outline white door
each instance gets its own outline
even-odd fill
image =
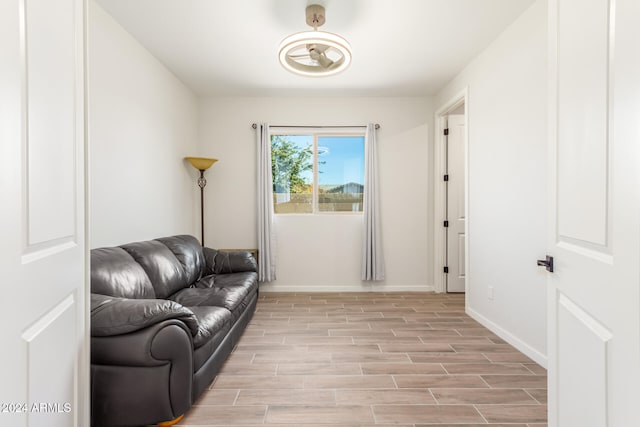
[[[640,266],[640,37],[640,1],[633,0],[551,0],[549,4],[550,30],[550,218],[549,254],[555,257],[555,272],[548,274],[549,425],[555,427],[623,427],[640,426]]]
[[[448,116],[447,159],[447,172],[448,176],[447,189],[447,216],[448,226],[446,230],[447,236],[447,258],[446,263],[448,267],[447,292],[465,292],[465,249],[466,243],[465,224],[465,115],[453,114]]]
[[[85,2],[80,0],[0,0],[0,201],[0,262],[2,303],[0,327],[2,350],[0,357],[0,425],[15,427],[51,427],[88,426],[88,349],[86,312],[85,199],[84,54]]]

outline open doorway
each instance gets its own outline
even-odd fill
[[[468,255],[467,245],[468,235],[467,215],[468,211],[467,160],[467,106],[465,90],[437,111],[436,116],[435,159],[436,186],[435,191],[435,260],[436,266],[435,287],[438,292],[461,293],[466,291]]]

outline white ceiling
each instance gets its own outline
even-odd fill
[[[421,96],[435,93],[493,40],[535,0],[184,0],[95,0],[146,48],[197,94],[204,96]],[[326,7],[326,23],[321,29],[340,34],[352,44],[353,62],[349,69],[337,76],[314,78],[296,76],[284,70],[277,60],[277,49],[281,40],[292,33],[309,30],[305,22],[305,9],[308,4],[320,4]]]

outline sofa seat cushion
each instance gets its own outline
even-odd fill
[[[224,288],[215,286],[211,288],[189,288],[179,291],[170,297],[170,299],[188,307],[207,306],[212,306],[225,308],[232,312],[239,306],[241,302],[247,295],[248,289],[241,286],[233,286]]]
[[[218,274],[214,275],[214,286],[223,288],[227,287],[238,286],[245,288],[249,291],[257,289],[257,272],[238,272],[236,273]],[[205,283],[202,280],[196,283],[196,287],[204,287]]]
[[[231,315],[230,311],[224,308],[215,306],[195,306],[188,307],[197,319],[198,325],[198,330],[196,334],[193,338],[194,348],[198,348],[208,343],[214,347],[218,344],[229,330],[231,325]]]
[[[170,299],[188,307],[199,306],[214,306],[223,307],[232,312],[232,323],[240,316],[247,306],[257,289],[256,272],[245,272],[221,275],[209,276],[199,281],[196,285],[197,287],[184,289],[173,294]],[[201,285],[206,283],[206,287]]]

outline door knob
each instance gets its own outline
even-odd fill
[[[545,260],[537,260],[537,265],[540,266],[544,266],[548,272],[554,272],[554,260],[552,256],[547,255]]]

